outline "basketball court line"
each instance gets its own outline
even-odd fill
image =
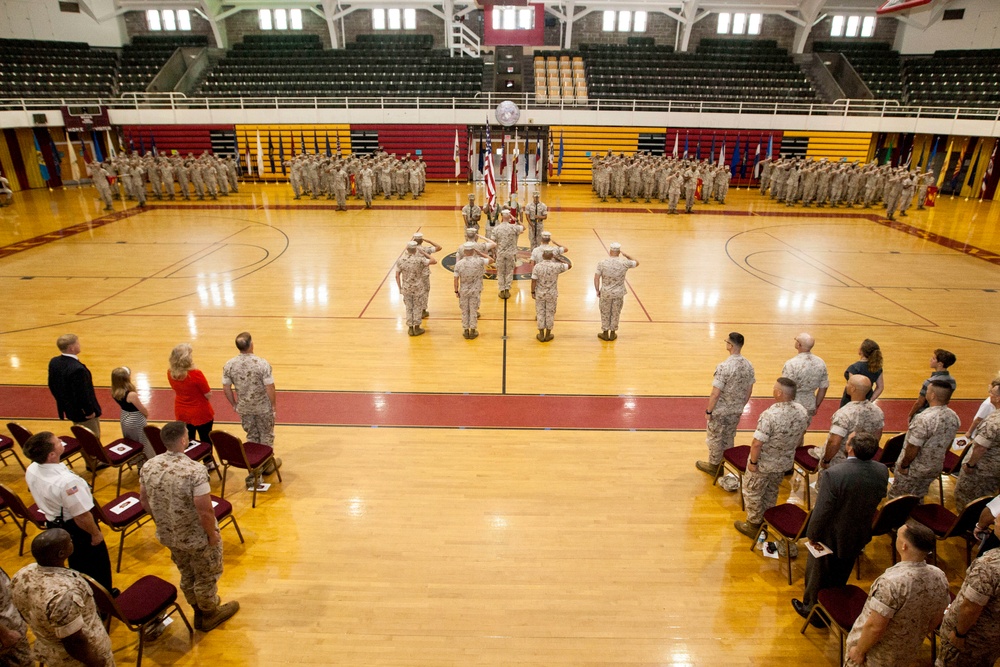
[[[279,391],[279,424],[290,425],[505,429],[697,431],[704,430],[706,397],[681,396],[500,394],[327,391]],[[54,420],[56,415],[54,402],[46,386],[0,385],[0,402],[4,420]],[[906,431],[911,399],[880,399],[878,404],[886,414],[886,432]],[[145,402],[150,411],[150,421],[173,420],[174,392],[168,388],[155,388]],[[774,403],[770,397],[752,398],[740,424],[741,429],[752,430],[761,412]],[[822,404],[810,427],[812,431],[827,431],[833,413],[839,406],[838,397],[832,396]],[[235,423],[235,415],[221,392],[213,392],[210,398],[220,422]],[[960,399],[949,403],[965,423],[972,420],[981,402],[977,399]],[[99,387],[96,392],[108,421],[112,421],[118,410],[107,387]]]
[[[649,323],[654,321],[645,307],[629,280],[626,277],[625,282],[630,292],[631,291],[636,301],[646,316]],[[606,253],[609,252],[607,246],[596,229],[592,229],[593,232],[604,249]]]

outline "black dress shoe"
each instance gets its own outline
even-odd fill
[[[797,614],[804,618],[808,618],[812,609],[808,607],[804,603],[797,599],[792,599],[792,605]],[[819,628],[826,627],[826,624],[819,614],[814,614],[810,622],[811,626]]]

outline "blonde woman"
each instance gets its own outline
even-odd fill
[[[172,350],[169,361],[168,381],[175,393],[175,418],[187,425],[189,439],[201,442],[209,442],[209,436],[214,424],[214,411],[210,402],[210,387],[202,371],[194,367],[191,344],[183,343],[178,345]]]
[[[141,443],[147,459],[152,458],[155,454],[143,430],[147,424],[148,410],[141,400],[131,379],[130,369],[126,367],[119,367],[112,370],[111,381],[111,391],[113,399],[117,402],[121,409],[120,423],[123,437]]]

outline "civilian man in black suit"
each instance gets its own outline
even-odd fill
[[[878,441],[873,434],[859,432],[845,444],[848,458],[842,465],[827,469],[807,530],[807,537],[810,542],[822,542],[834,552],[818,559],[810,554],[806,567],[804,596],[802,601],[793,598],[792,604],[798,614],[806,618],[816,602],[818,592],[822,589],[846,585],[856,559],[870,540],[872,521],[880,503],[887,493],[888,471],[885,465],[871,460],[878,450]]]
[[[66,334],[58,337],[57,344],[61,354],[50,360],[48,371],[48,386],[56,402],[60,419],[69,419],[76,425],[86,427],[100,437],[100,422],[101,408],[96,397],[90,371],[78,358],[81,348],[78,338],[75,334]]]

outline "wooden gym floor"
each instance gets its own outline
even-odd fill
[[[408,338],[391,266],[414,230],[452,251],[460,244],[467,184],[431,184],[420,201],[377,200],[375,209],[335,213],[332,201],[292,200],[289,186],[244,184],[240,194],[209,203],[161,202],[104,215],[89,188],[16,193],[16,205],[0,209],[0,284],[7,306],[0,328],[0,413],[33,429],[65,432],[44,383],[58,334],[76,332],[105,404],[111,368],[128,365],[157,422],[172,418],[172,396],[165,378],[169,350],[180,341],[194,344],[196,363],[217,387],[236,332],[250,330],[259,354],[272,362],[279,391],[277,441],[284,477],[251,510],[248,493],[230,482],[226,490],[248,542],[226,529],[222,597],[241,600],[242,611],[222,628],[189,641],[179,624],[146,650],[146,664],[503,665],[767,664],[789,658],[801,665],[834,665],[839,650],[830,632],[810,629],[804,637],[788,600],[801,595],[804,558],[797,559],[790,588],[782,564],[753,553],[731,524],[742,517],[737,496],[721,491],[692,465],[704,455],[703,405],[729,330],[742,331],[759,381],[737,443],[744,444],[799,331],[812,332],[834,382],[808,440],[820,443],[842,386],[841,374],[866,336],[881,343],[886,359],[886,428],[899,431],[936,347],[958,355],[956,407],[966,426],[999,367],[1000,205],[947,198],[892,225],[872,210],[787,208],[740,189],[728,201],[669,218],[661,204],[597,202],[587,186],[541,186],[555,240],[568,247],[575,268],[562,276],[554,342],[538,344],[528,284],[518,280],[506,307],[487,281],[478,340],[465,341],[449,273],[433,266],[428,335]],[[617,342],[601,342],[592,270],[613,240],[637,258]],[[178,574],[149,526],[127,540],[119,588],[150,572],[176,583]],[[867,548],[860,585],[865,586],[890,564],[887,538],[878,538]],[[10,573],[31,560],[17,555],[16,530],[0,526],[0,557]],[[958,590],[965,552],[957,542],[941,548],[942,565]],[[111,635],[120,665],[136,659],[135,637],[116,625]],[[220,391],[214,392],[218,424],[242,435]],[[0,481],[28,498],[19,466],[0,467]],[[96,497],[107,503],[114,491],[113,475],[98,477]],[[117,409],[107,408],[104,440],[118,436]],[[127,473],[124,487],[137,488],[135,473]],[[118,537],[106,531],[114,560]]]

